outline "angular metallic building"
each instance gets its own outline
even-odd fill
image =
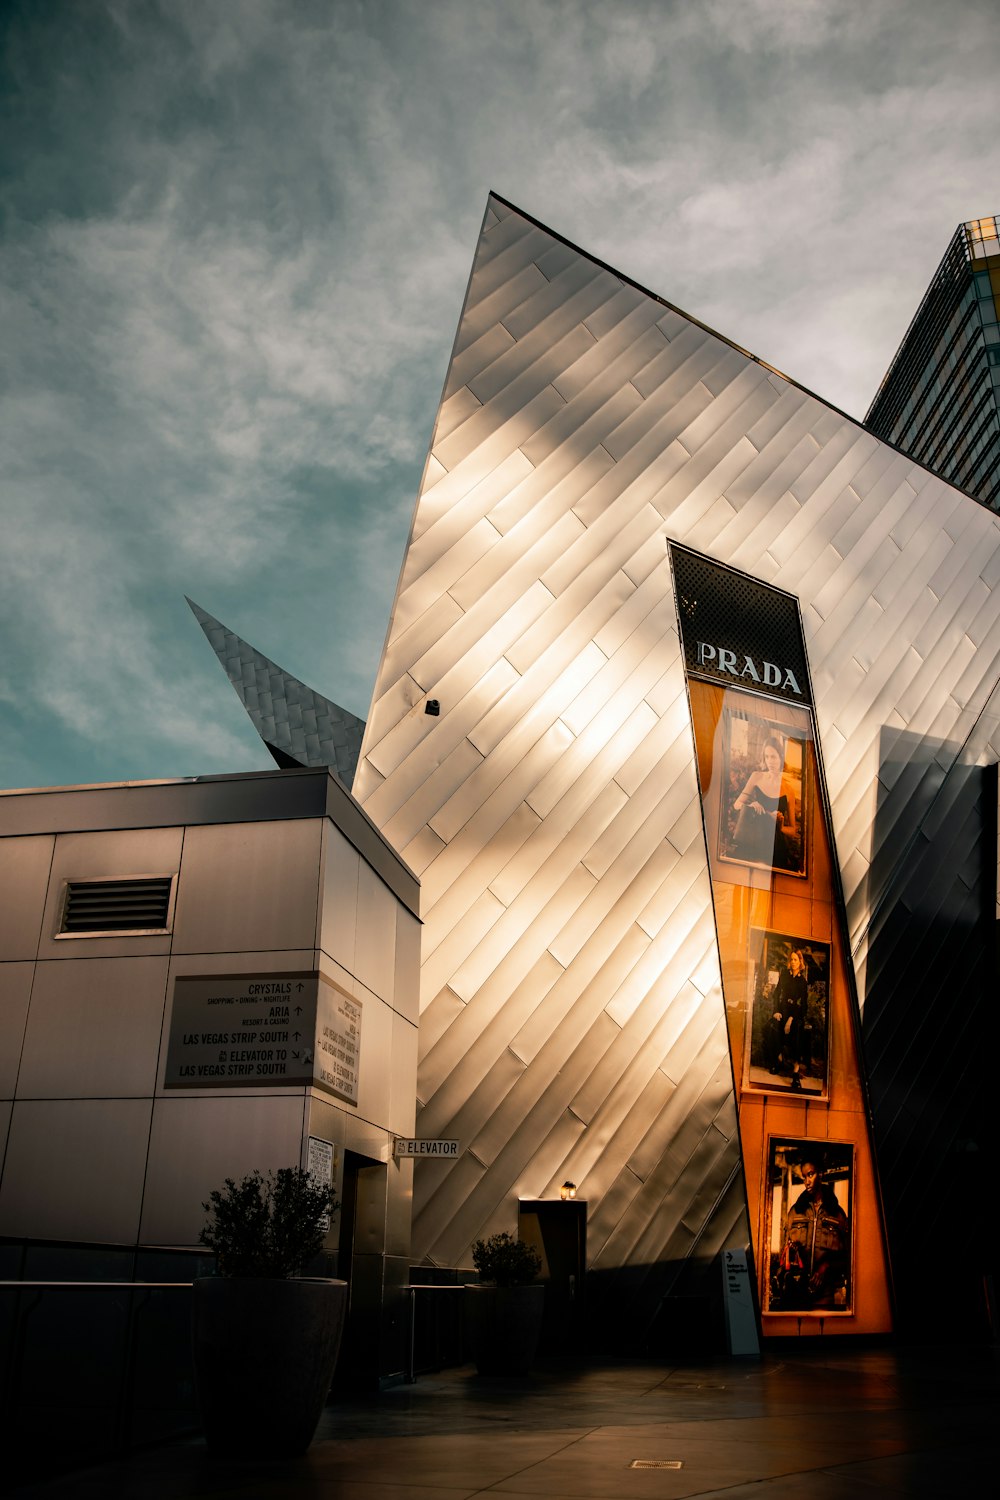
[[[285,770],[294,767],[331,768],[349,788],[355,775],[365,722],[300,681],[247,643],[192,600],[187,601],[254,726],[277,765]]]
[[[960,223],[898,349],[866,417],[865,426],[995,510],[1000,509],[1000,243],[996,216]]]
[[[690,1300],[708,1296],[720,1250],[751,1245],[765,1334],[883,1332],[894,1323],[889,1240],[902,1316],[953,1315],[980,1273],[967,1266],[932,1296],[928,1265],[969,1192],[959,1164],[983,1138],[981,1094],[967,1086],[975,1041],[984,1037],[995,925],[995,765],[1000,745],[1000,520],[796,384],[492,195],[487,208],[417,503],[353,790],[368,814],[421,879],[424,918],[417,1134],[459,1139],[457,1158],[417,1164],[412,1258],[440,1266],[466,1265],[476,1237],[516,1224],[519,1200],[554,1198],[565,1179],[587,1200],[590,1322],[636,1346],[679,1324]]]

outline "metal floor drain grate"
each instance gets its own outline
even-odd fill
[[[629,1468],[643,1470],[679,1470],[684,1466],[681,1460],[635,1459],[630,1463]]]

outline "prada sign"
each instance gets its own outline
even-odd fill
[[[744,687],[801,704],[810,704],[811,696],[797,600],[791,595],[677,545],[670,544],[678,617],[688,675]]]
[[[783,668],[765,660],[758,665],[751,656],[742,654],[742,665],[740,665],[741,653],[699,641],[696,648],[698,664],[703,667],[713,666],[721,673],[727,674],[742,681],[749,680],[759,685],[787,690],[802,698],[802,690],[791,668]]]

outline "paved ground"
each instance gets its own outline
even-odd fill
[[[221,1460],[209,1457],[201,1440],[185,1441],[7,1493],[39,1500],[280,1500],[469,1500],[480,1496],[588,1500],[662,1500],[691,1496],[747,1500],[874,1500],[877,1496],[960,1497],[994,1494],[1000,1447],[1000,1350],[865,1351],[768,1353],[760,1362],[719,1361],[668,1367],[647,1362],[546,1368],[522,1382],[485,1381],[467,1369],[431,1376],[379,1396],[328,1407],[310,1453],[296,1461]],[[680,1468],[633,1469],[633,1460],[680,1464]]]

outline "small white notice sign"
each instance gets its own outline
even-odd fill
[[[332,1187],[333,1179],[334,1148],[331,1142],[310,1135],[308,1139],[307,1170],[314,1187],[327,1188]],[[325,1212],[320,1219],[320,1228],[324,1234],[329,1232],[331,1225],[331,1215]]]
[[[720,1253],[728,1345],[731,1355],[760,1355],[756,1316],[751,1288],[746,1251],[742,1249],[727,1249]]]
[[[308,1142],[307,1169],[310,1178],[316,1187],[329,1187],[332,1183],[333,1175],[334,1148],[331,1142],[309,1135]]]

